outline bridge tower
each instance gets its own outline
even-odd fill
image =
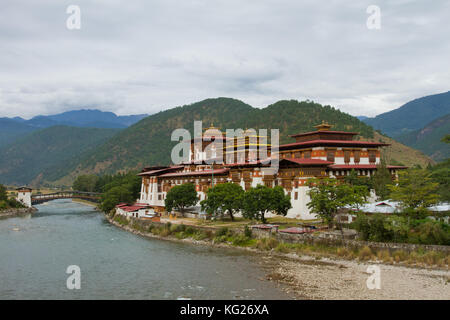
[[[24,186],[23,186],[16,189],[18,193],[17,198],[17,200],[25,205],[25,206],[30,207],[32,206],[31,199],[32,189],[28,187]]]

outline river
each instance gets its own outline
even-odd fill
[[[37,206],[39,211],[31,216],[0,220],[0,299],[289,299],[287,295],[273,283],[265,280],[265,272],[260,263],[261,256],[232,249],[214,248],[154,239],[146,239],[122,230],[108,223],[102,214],[96,211],[91,207],[68,200],[56,200]],[[80,267],[81,275],[81,288],[69,290],[66,285],[67,277],[66,270],[69,265],[76,265]]]

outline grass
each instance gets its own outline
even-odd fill
[[[121,215],[115,215],[113,219],[113,220],[121,225],[126,226],[129,224],[129,220],[125,217]]]

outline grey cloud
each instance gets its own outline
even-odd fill
[[[74,1],[42,0],[35,2],[16,0],[3,4],[0,13],[0,116],[33,116],[92,106],[122,114],[149,113],[210,97],[223,96],[235,97],[255,106],[263,107],[280,99],[308,99],[335,106],[354,115],[374,115],[397,107],[409,100],[425,95],[449,90],[450,80],[449,1],[354,1],[336,0],[328,2],[275,0],[248,1],[228,0],[176,0],[128,1],[115,0],[75,1],[81,7],[82,27],[80,31],[70,31],[65,28],[66,8]],[[380,5],[382,15],[381,30],[375,31],[366,29],[367,5]]]

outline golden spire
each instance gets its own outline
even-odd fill
[[[322,123],[318,125],[314,126],[317,130],[318,131],[326,131],[331,130],[329,129],[333,126],[327,123],[329,122],[322,121]]]

